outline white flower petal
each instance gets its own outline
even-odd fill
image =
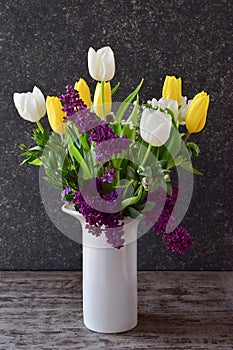
[[[96,51],[92,48],[90,46],[88,53],[88,66],[89,72],[93,79],[94,79],[98,81],[108,81],[112,79],[115,73],[115,63],[114,54],[112,50],[109,46],[106,46]]]
[[[91,47],[90,46],[88,53],[88,67],[89,73],[93,79],[100,81],[98,74],[98,60],[96,51]]]
[[[115,73],[115,63],[113,54],[114,53],[109,51],[104,53],[101,58],[103,70],[102,75],[102,81],[110,81],[113,77]]]
[[[38,115],[41,119],[46,113],[46,104],[44,96],[40,89],[38,87],[34,86],[33,91],[33,95],[36,100],[37,107],[38,113]]]
[[[33,90],[33,92],[21,93],[14,93],[13,98],[16,107],[20,116],[24,119],[32,122],[36,122],[38,121],[45,115],[46,111],[46,106],[45,99],[41,91],[35,86]]]
[[[159,147],[165,143],[168,139],[170,134],[172,122],[171,116],[160,111],[159,110],[152,112],[148,109],[145,109],[142,114],[142,116],[140,126],[140,130],[141,136],[145,141],[154,146]]]

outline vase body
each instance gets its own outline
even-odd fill
[[[82,225],[83,263],[83,313],[84,323],[87,328],[93,331],[104,333],[114,333],[123,332],[134,328],[137,324],[137,231],[139,220],[129,221],[124,226],[124,233],[125,245],[119,249],[114,248],[107,242],[104,234],[98,237],[93,236],[85,227],[85,222],[82,216],[78,213],[73,211],[70,214],[78,218]],[[63,210],[67,212],[68,209],[64,210],[64,205]]]

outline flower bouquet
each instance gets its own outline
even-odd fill
[[[175,215],[176,204],[182,196],[180,189],[173,180],[173,170],[181,168],[186,172],[202,174],[192,167],[191,156],[198,156],[200,151],[198,145],[187,140],[191,134],[201,131],[205,124],[210,97],[203,90],[190,100],[182,96],[181,79],[173,76],[166,76],[162,91],[162,97],[158,100],[154,98],[144,103],[140,102],[139,93],[143,83],[143,79],[132,93],[121,103],[113,103],[112,99],[120,88],[120,82],[113,89],[110,83],[115,73],[115,64],[114,53],[110,47],[104,47],[96,51],[90,47],[88,54],[88,67],[90,75],[97,83],[93,100],[87,83],[82,78],[72,86],[68,85],[64,94],[59,97],[49,96],[45,99],[41,91],[35,86],[32,93],[14,93],[14,103],[21,117],[37,124],[37,128],[33,130],[33,136],[36,146],[29,148],[23,144],[19,144],[24,158],[22,163],[44,167],[46,175],[44,179],[50,184],[61,191],[64,211],[76,217],[81,221],[83,229],[83,244],[87,247],[83,259],[83,273],[87,278],[83,285],[84,291],[84,323],[92,330],[107,332],[116,332],[126,330],[135,326],[137,322],[136,271],[136,245],[138,224],[142,222],[144,234],[151,228],[163,239],[169,251],[182,254],[193,246],[193,237],[182,227],[178,227]],[[40,121],[46,113],[53,133],[46,132]],[[96,301],[96,293],[103,295],[97,306]],[[95,276],[90,283],[91,268],[95,270]],[[114,266],[115,276],[108,266]],[[93,247],[97,247],[98,253],[93,251]],[[107,291],[103,292],[107,281]],[[95,261],[89,261],[95,256]],[[100,265],[98,270],[96,264]]]

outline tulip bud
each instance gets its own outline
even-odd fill
[[[98,81],[110,81],[113,77],[115,73],[115,63],[114,54],[112,50],[109,46],[106,46],[96,51],[91,47],[89,48],[88,55],[88,66],[89,72],[92,78]]]
[[[19,115],[24,119],[33,122],[37,122],[45,115],[46,111],[45,99],[40,89],[35,86],[34,85],[33,92],[21,93],[14,93],[13,98],[15,106],[18,111]]]
[[[209,104],[209,96],[206,92],[202,91],[196,95],[190,104],[187,111],[186,116],[186,127],[189,133],[196,133],[200,131],[204,128],[206,122],[207,112]]]
[[[170,115],[162,112],[160,110],[152,111],[148,109],[144,109],[142,113],[142,115],[140,125],[140,132],[141,136],[145,141],[154,146],[159,147],[165,143],[168,139],[170,134],[172,124],[172,120]]]
[[[80,78],[78,82],[76,82],[74,87],[79,93],[80,98],[83,100],[87,107],[88,108],[92,107],[91,106],[91,97],[90,90],[85,80],[81,78]]]
[[[58,97],[48,96],[47,96],[46,100],[46,104],[47,112],[49,123],[53,131],[60,134],[64,134],[66,128],[66,124],[64,124],[63,119],[65,114],[62,110],[62,106],[61,102]]]
[[[94,96],[93,109],[97,116],[102,117],[103,117],[102,98],[102,88],[101,83],[98,82],[96,86],[96,88]],[[105,82],[104,85],[104,117],[105,117],[111,112],[112,102],[111,87],[110,82]]]
[[[178,103],[179,104],[181,103],[182,95],[181,87],[182,81],[181,83],[181,78],[177,78],[174,76],[166,76],[164,83],[162,92],[162,96],[163,98],[176,100]]]

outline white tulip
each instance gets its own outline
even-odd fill
[[[115,63],[114,54],[112,50],[109,46],[106,46],[96,51],[91,47],[89,48],[88,55],[88,66],[89,72],[92,78],[98,81],[110,81],[113,77],[115,73]]]
[[[154,146],[159,147],[165,143],[168,139],[170,134],[172,123],[172,119],[170,115],[162,112],[160,110],[152,111],[149,109],[144,109],[142,113],[142,115],[140,125],[140,133],[143,140]]]
[[[35,86],[34,85],[33,92],[21,93],[14,93],[13,98],[15,106],[18,111],[18,112],[23,119],[33,122],[38,122],[46,113],[46,105],[44,96],[41,91],[40,89]]]

